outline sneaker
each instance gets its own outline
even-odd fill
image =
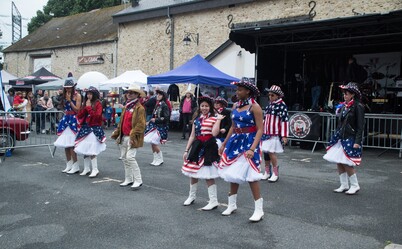
[[[43,134],[47,133],[46,132],[46,130],[44,129],[40,132]]]

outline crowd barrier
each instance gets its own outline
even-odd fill
[[[19,111],[7,112],[0,112],[0,155],[5,156],[10,155],[14,149],[22,148],[47,147],[53,158],[54,151],[51,147],[57,138],[57,126],[63,115],[63,112],[52,109],[45,111],[37,111],[23,112]]]
[[[289,111],[289,137],[290,145],[292,145],[292,141],[307,142],[313,143],[312,152],[314,152],[317,144],[321,144],[326,145],[336,130],[338,118],[335,114],[324,112],[301,112]],[[373,114],[365,114],[365,125],[363,137],[363,148],[370,148],[385,149],[384,152],[388,150],[399,150],[399,157],[402,158],[402,115],[392,114]]]

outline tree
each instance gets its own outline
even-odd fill
[[[84,12],[87,12],[96,9],[110,7],[120,5],[121,0],[48,0],[47,4],[43,7],[43,11],[37,11],[37,15],[31,19],[31,20],[28,24],[28,32],[31,33],[49,21],[54,17],[62,17]]]

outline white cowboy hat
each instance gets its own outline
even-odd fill
[[[128,86],[130,87],[124,88],[123,86],[123,90],[124,92],[128,91],[132,91],[136,92],[140,94],[140,97],[144,97],[146,96],[145,93],[138,84],[133,83]]]

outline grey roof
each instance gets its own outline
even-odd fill
[[[65,17],[55,18],[52,19],[34,32],[26,36],[22,39],[14,44],[6,48],[3,52],[20,52],[40,50],[82,45],[87,44],[113,41],[117,39],[117,33],[118,25],[113,23],[112,19],[112,15],[123,9],[123,5],[113,7],[95,10],[88,12]]]
[[[141,0],[137,5],[129,7],[121,11],[113,16],[113,21],[116,23],[121,23],[142,20],[154,18],[164,16],[185,13],[195,11],[199,11],[207,9],[228,6],[233,6],[237,4],[248,3],[256,1],[257,0]]]

